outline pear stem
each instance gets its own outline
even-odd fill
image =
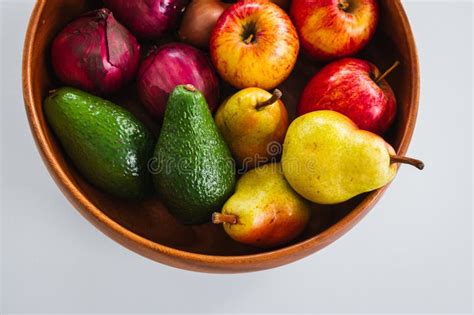
[[[385,78],[396,68],[400,65],[400,61],[396,61],[394,64],[381,75],[375,79],[375,82],[378,83]]]
[[[424,164],[422,161],[408,157],[400,156],[394,155],[396,156],[390,156],[390,160],[392,164],[395,163],[406,164],[411,165],[421,170],[425,169],[424,168]]]
[[[251,43],[254,37],[254,34],[251,33],[244,41],[245,45],[246,43],[247,45]]]
[[[282,93],[279,89],[275,89],[273,92],[271,97],[267,100],[263,102],[257,104],[256,109],[259,110],[265,107],[273,104],[278,101],[282,97]]]
[[[217,212],[214,212],[212,215],[212,223],[217,224],[221,224],[226,223],[231,224],[235,224],[238,222],[238,218],[236,215],[230,214],[225,214]]]

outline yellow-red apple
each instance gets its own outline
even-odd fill
[[[211,58],[221,77],[236,88],[257,87],[269,90],[277,86],[289,76],[295,64],[299,50],[299,42],[296,30],[287,14],[278,6],[271,2],[263,0],[244,0],[231,5],[219,18],[211,36],[210,45]]]
[[[181,40],[195,46],[208,49],[211,33],[218,19],[225,9],[229,7],[231,4],[236,2],[236,0],[229,1],[221,0],[193,0],[186,8],[178,34]],[[286,10],[289,6],[289,0],[271,0],[276,4]]]

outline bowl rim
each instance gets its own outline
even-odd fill
[[[155,261],[174,267],[195,271],[215,273],[233,273],[254,271],[273,268],[298,260],[329,245],[348,231],[364,217],[381,197],[389,185],[368,194],[361,203],[342,219],[319,234],[300,242],[277,249],[255,254],[235,256],[224,256],[193,253],[167,246],[147,239],[122,226],[110,218],[92,203],[66,174],[48,144],[46,136],[41,127],[39,114],[34,105],[32,74],[33,49],[40,22],[40,18],[46,4],[47,0],[38,0],[32,12],[29,22],[24,44],[22,70],[23,92],[25,106],[31,131],[43,160],[56,183],[67,198],[83,216],[105,234],[129,249]],[[403,132],[397,153],[402,155],[406,153],[414,131],[419,102],[420,84],[419,63],[417,50],[413,34],[406,13],[400,0],[392,0],[399,13],[405,35],[408,40],[408,47],[412,81],[414,85],[411,91],[409,112],[407,122]]]

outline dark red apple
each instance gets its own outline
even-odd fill
[[[294,23],[298,32],[303,50],[311,56],[319,60],[329,60],[354,55],[364,47],[374,35],[379,17],[379,10],[377,0],[293,0],[291,4],[290,12]]]
[[[396,115],[396,99],[392,89],[384,78],[398,65],[398,61],[382,75],[377,67],[368,61],[352,58],[346,58],[327,65],[313,77],[304,90],[297,109],[298,116],[317,110],[334,110],[347,116],[357,124],[359,128],[380,134],[385,132],[393,122]]]

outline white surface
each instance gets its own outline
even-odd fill
[[[411,1],[405,3],[417,40],[422,68],[422,92],[418,123],[410,150],[411,155],[423,159],[428,167],[422,172],[404,166],[394,183],[381,201],[364,220],[340,240],[318,253],[298,262],[273,270],[243,275],[212,275],[187,272],[160,265],[128,251],[105,236],[82,218],[65,199],[48,174],[35,147],[26,120],[21,91],[21,56],[24,30],[34,1],[0,0],[1,16],[1,116],[2,304],[1,311],[5,313],[128,312],[364,312],[471,312],[472,286],[472,58],[472,3],[448,1],[443,2]]]

